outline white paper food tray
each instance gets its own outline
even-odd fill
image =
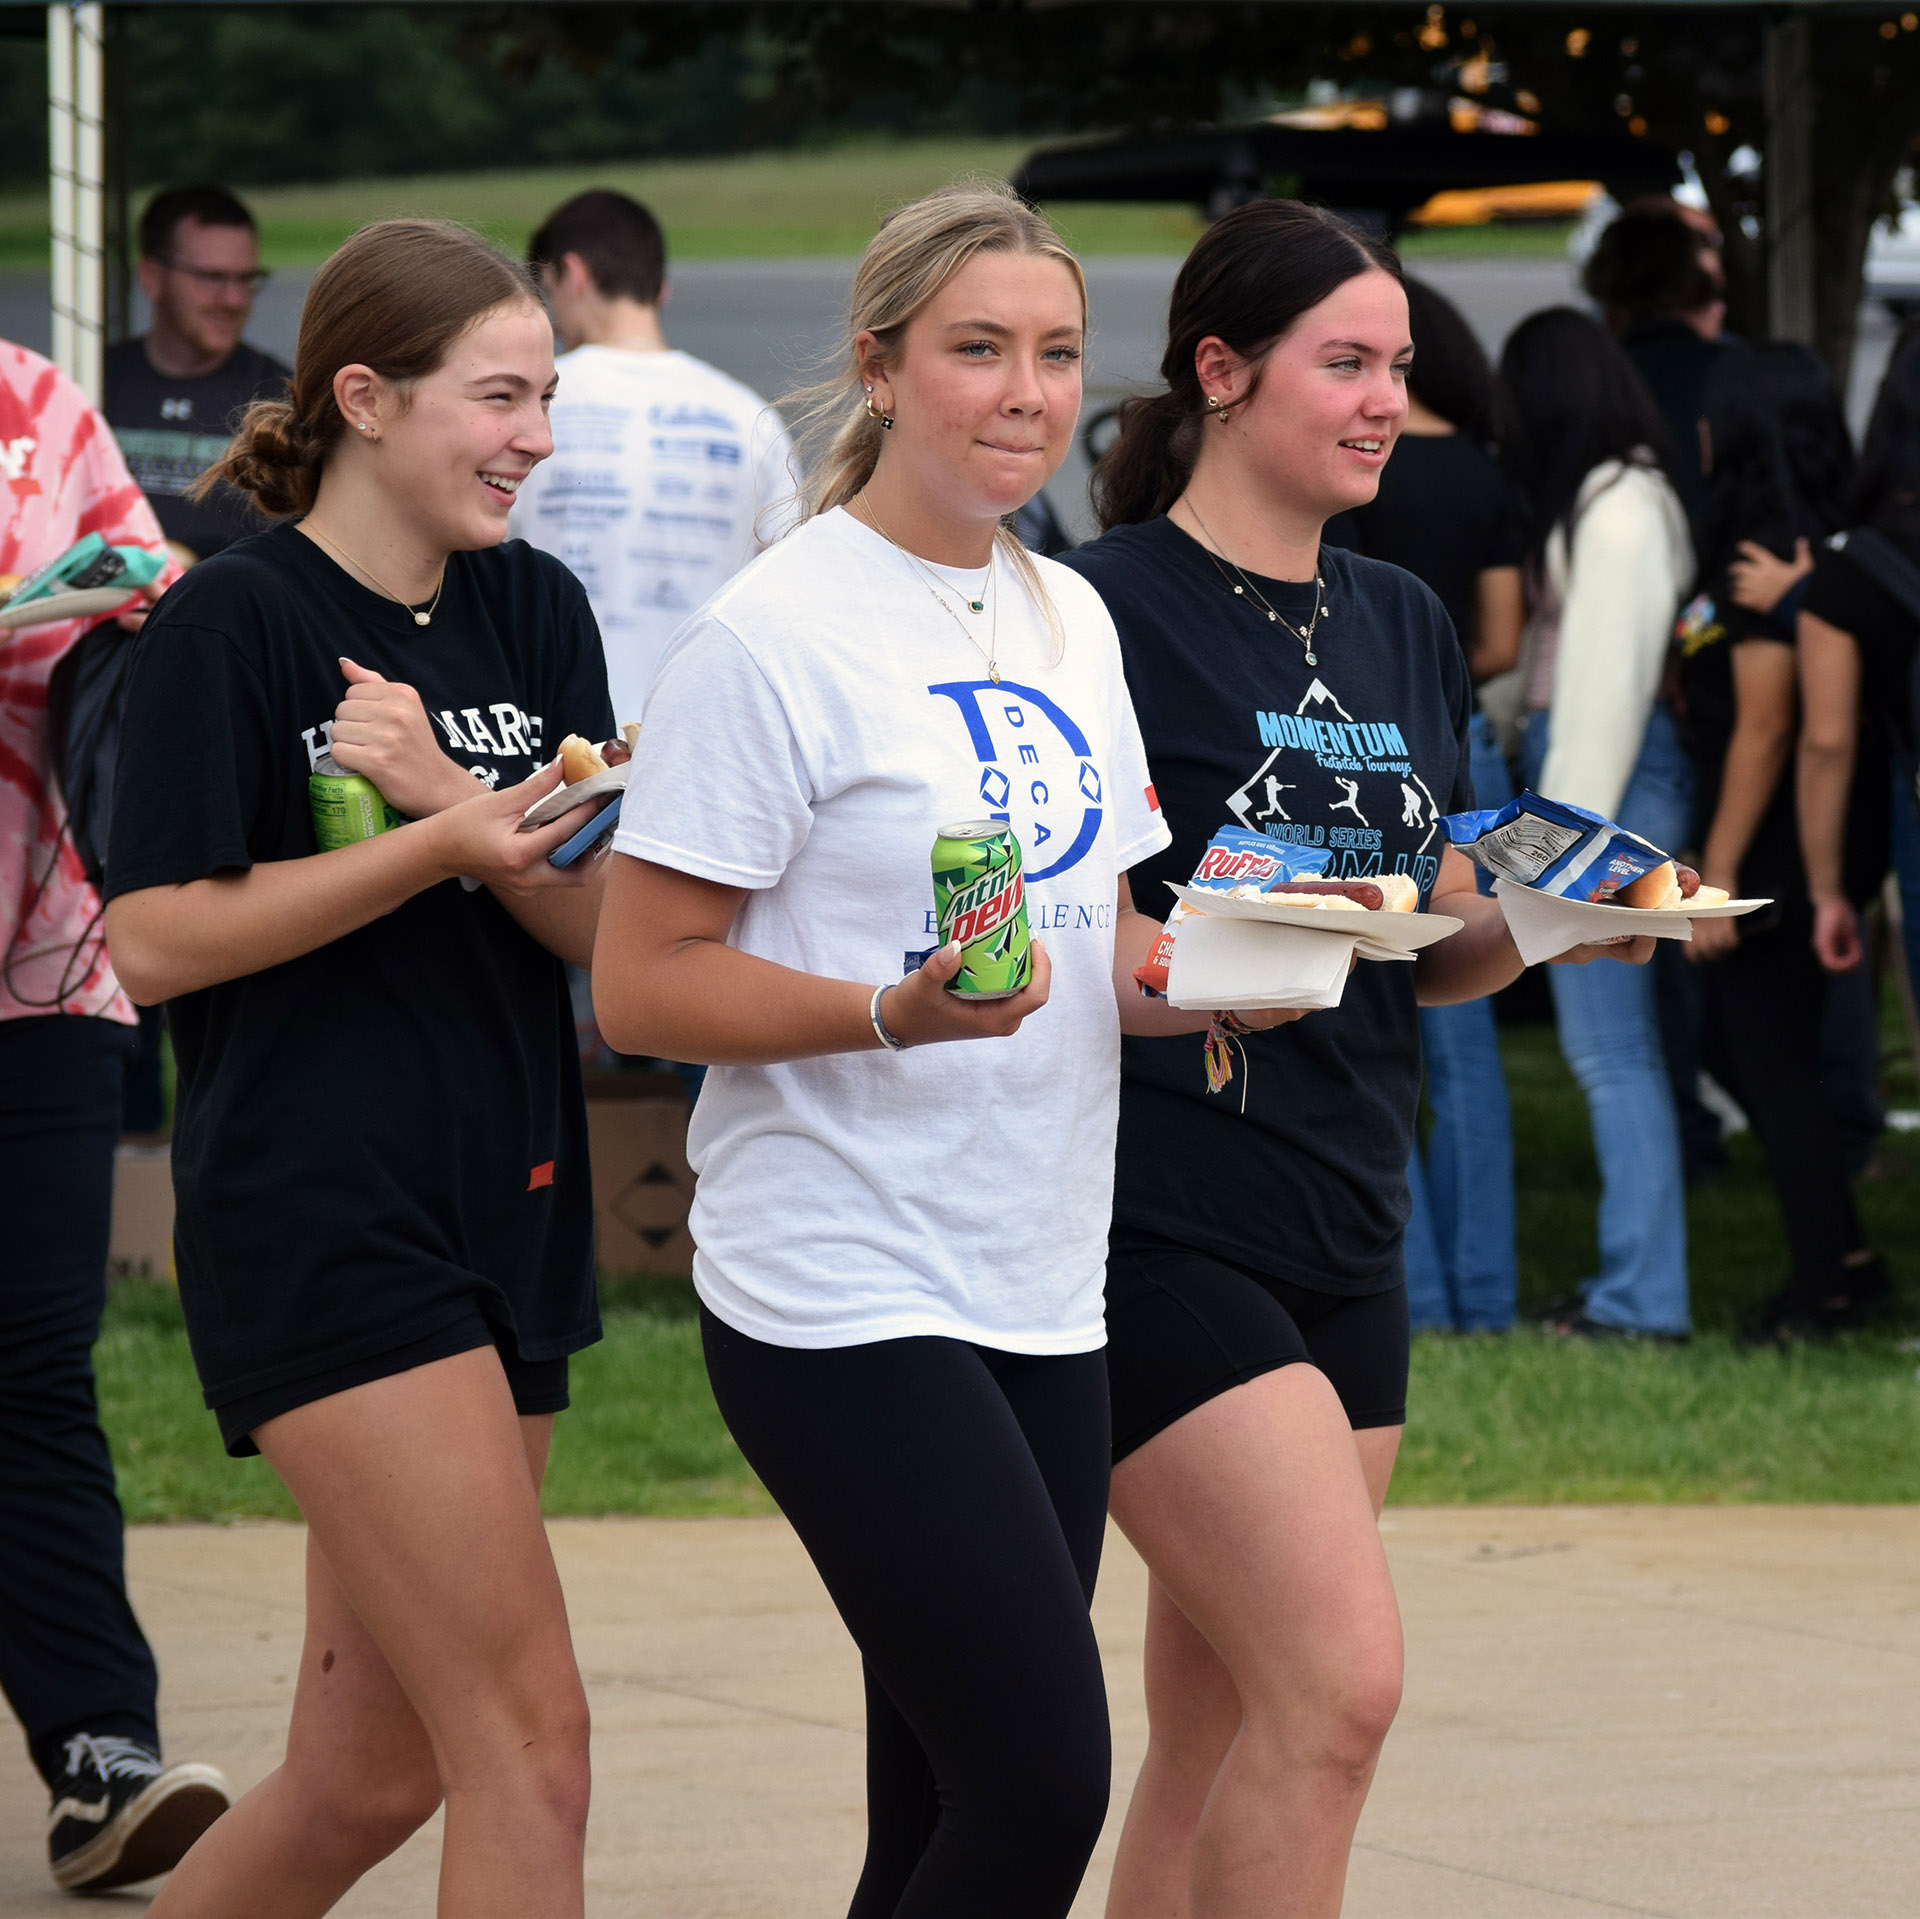
[[[1690,940],[1693,920],[1738,918],[1772,902],[1765,899],[1731,900],[1716,905],[1647,909],[1567,899],[1530,888],[1503,877],[1495,880],[1493,889],[1523,962],[1529,966],[1553,958],[1582,943],[1623,940],[1637,936]]]
[[[1315,908],[1286,903],[1282,898],[1238,899],[1170,882],[1170,890],[1195,913],[1218,918],[1293,926],[1346,938],[1358,937],[1363,958],[1404,959],[1462,929],[1464,921],[1447,914]]]
[[[1180,1010],[1256,1010],[1278,1008],[1325,1009],[1339,1004],[1358,942],[1356,936],[1329,937],[1325,932],[1243,918],[1194,916],[1181,921],[1169,969],[1168,1002]]]
[[[518,831],[530,831],[553,822],[572,810],[623,790],[628,781],[632,765],[629,760],[570,785],[563,785],[534,803],[524,812]]]

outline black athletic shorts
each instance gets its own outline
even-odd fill
[[[511,1334],[491,1324],[476,1306],[464,1317],[424,1338],[213,1407],[227,1453],[238,1458],[259,1453],[250,1434],[268,1420],[339,1392],[487,1345],[496,1346],[519,1415],[555,1413],[569,1406],[569,1363],[566,1356],[530,1362],[518,1354]]]
[[[1328,1375],[1355,1429],[1404,1424],[1410,1347],[1408,1301],[1404,1280],[1384,1291],[1359,1296],[1311,1291],[1137,1229],[1115,1226],[1110,1237],[1105,1304],[1115,1463],[1204,1402],[1269,1371],[1304,1360]]]

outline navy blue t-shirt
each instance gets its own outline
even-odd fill
[[[1327,546],[1321,550],[1327,602],[1309,666],[1301,639],[1238,595],[1202,546],[1165,518],[1121,528],[1060,558],[1099,589],[1114,619],[1158,798],[1173,835],[1171,846],[1130,873],[1135,905],[1161,919],[1172,902],[1163,882],[1188,880],[1208,839],[1226,823],[1331,852],[1330,875],[1412,874],[1425,897],[1436,879],[1445,838],[1440,815],[1472,806],[1468,738],[1472,696],[1461,648],[1437,596],[1405,570]],[[1209,1095],[1200,1038],[1125,1038],[1114,1218],[1317,1291],[1359,1295],[1397,1284],[1408,1205],[1406,1179],[1422,1071],[1412,964],[1360,961],[1338,1007],[1244,1040],[1245,1058],[1227,1092]],[[1257,591],[1288,619],[1306,625],[1315,587],[1252,577]]]

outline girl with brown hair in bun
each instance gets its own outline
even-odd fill
[[[1328,518],[1371,501],[1408,409],[1409,308],[1394,254],[1333,215],[1290,201],[1259,201],[1225,216],[1194,246],[1172,293],[1163,393],[1131,403],[1095,486],[1106,535],[1064,558],[1110,606],[1171,843],[1129,875],[1135,899],[1164,899],[1224,821],[1331,854],[1330,878],[1406,874],[1429,906],[1466,924],[1408,964],[1359,964],[1338,1007],[1245,1038],[1244,1098],[1213,1099],[1199,1046],[1142,1033],[1124,1039],[1115,1204],[1106,1285],[1114,1440],[1113,1512],[1151,1571],[1145,1649],[1150,1742],[1120,1842],[1107,1919],[1330,1919],[1340,1911],[1352,1835],[1401,1690],[1401,1629],[1377,1523],[1405,1418],[1409,1343],[1402,1243],[1420,1075],[1418,1010],[1496,991],[1521,970],[1501,912],[1438,822],[1472,804],[1467,663],[1437,595],[1406,571],[1322,543]]]
[[[308,1520],[307,1628],[285,1762],[202,1838],[152,1907],[159,1919],[301,1919],[324,1912],[445,1802],[442,1919],[574,1919],[581,1913],[588,1715],[537,1501],[555,1412],[567,1404],[567,1355],[598,1338],[584,1113],[562,960],[590,956],[599,876],[546,862],[580,819],[518,833],[523,810],[559,783],[558,739],[612,733],[601,648],[582,588],[556,560],[504,537],[515,488],[551,447],[552,334],[527,275],[464,229],[394,221],[360,231],[319,270],[307,299],[289,401],[256,404],[215,469],[281,522],[195,568],[154,613],[139,644],[125,713],[106,890],[115,967],[136,1001],[167,1001],[180,1069],[173,1156],[179,1287],[199,1374],[230,1453],[264,1452]],[[321,851],[308,784],[316,769],[369,780],[397,819],[373,837]]]

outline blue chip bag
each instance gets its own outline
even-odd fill
[[[1478,865],[1514,882],[1557,897],[1606,904],[1621,889],[1664,864],[1671,856],[1605,818],[1570,803],[1552,801],[1529,790],[1503,807],[1441,817],[1450,841]]]
[[[1322,877],[1332,857],[1331,849],[1302,847],[1242,828],[1229,826],[1221,828],[1209,843],[1189,883],[1197,890],[1229,894],[1248,889],[1241,897],[1268,891],[1284,882]]]

